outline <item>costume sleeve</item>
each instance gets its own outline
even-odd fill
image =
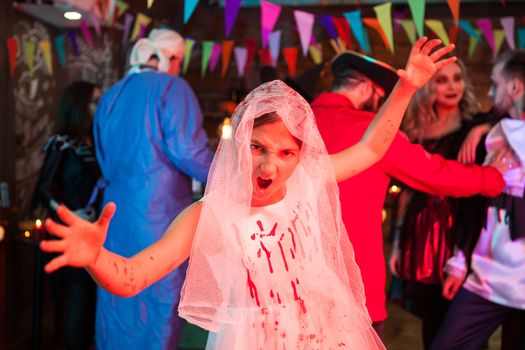
[[[170,161],[179,169],[189,176],[195,178],[201,182],[206,182],[209,169],[213,155],[211,151],[207,146],[208,140],[207,135],[202,126],[203,122],[203,116],[197,99],[190,87],[183,78],[177,78],[172,81],[167,89],[165,94],[162,99],[161,115],[163,133],[166,153]]]
[[[491,197],[498,195],[503,190],[504,182],[502,176],[497,169],[487,166],[466,166],[455,160],[446,160],[442,156],[428,153],[421,145],[411,144],[405,134],[398,132],[390,148],[379,163],[389,175],[401,181],[414,189],[434,195],[438,195],[458,197],[469,196],[480,194]]]
[[[461,250],[456,247],[454,255],[448,259],[443,269],[444,272],[450,275],[452,275],[458,278],[463,279],[467,276],[467,265],[465,256]]]

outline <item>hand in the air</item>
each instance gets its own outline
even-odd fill
[[[441,44],[441,40],[437,39],[428,40],[427,37],[422,37],[412,47],[405,69],[400,69],[396,72],[404,83],[413,88],[418,89],[425,85],[439,69],[446,65],[456,61],[456,57],[442,58],[455,48],[454,43],[440,48],[432,53],[430,52],[436,47]]]
[[[52,253],[62,253],[45,265],[45,271],[49,273],[65,266],[80,267],[88,267],[96,261],[105,240],[109,224],[116,209],[115,203],[108,203],[104,208],[98,220],[93,223],[83,219],[73,213],[63,205],[59,206],[57,210],[58,217],[66,224],[64,225],[57,223],[50,219],[46,220],[45,224],[47,231],[59,238],[58,240],[52,240],[42,241],[40,245],[41,249],[45,252]]]

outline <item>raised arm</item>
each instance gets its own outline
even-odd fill
[[[331,156],[335,171],[337,181],[343,181],[366,169],[381,159],[387,150],[396,134],[408,104],[416,90],[428,82],[435,72],[444,66],[455,61],[456,57],[441,58],[455,48],[453,44],[441,48],[431,53],[433,49],[441,43],[439,39],[429,40],[425,37],[421,37],[412,48],[405,69],[396,71],[400,78],[390,95],[378,112],[359,142],[345,150]]]
[[[64,206],[60,206],[57,211],[58,215],[65,225],[59,224],[50,219],[46,220],[46,229],[60,239],[43,241],[40,246],[44,252],[62,253],[45,266],[46,272],[52,272],[64,266],[83,267],[88,271],[99,285],[110,292],[119,296],[133,296],[160,279],[177,267],[189,256],[194,234],[196,229],[200,214],[202,203],[198,201],[186,209],[172,222],[161,239],[130,258],[125,258],[106,250],[103,246],[109,224],[116,208],[115,204],[111,203],[107,204],[97,222],[91,223],[75,215]]]

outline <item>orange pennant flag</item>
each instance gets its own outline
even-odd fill
[[[285,59],[286,63],[287,64],[290,77],[295,77],[296,73],[296,66],[298,50],[296,47],[291,47],[289,48],[284,48],[282,49],[282,53]]]
[[[390,50],[393,54],[394,51],[390,44],[387,36],[379,22],[376,18],[362,18],[363,23],[377,31],[381,38],[386,48]]]
[[[232,40],[224,40],[222,46],[222,63],[221,78],[224,78],[225,75],[229,66],[232,51],[234,43],[234,41]]]
[[[460,0],[447,0],[449,7],[453,16],[455,26],[458,26],[459,22],[460,2]]]
[[[449,27],[449,34],[448,32],[449,39],[451,43],[456,43],[457,36],[459,32],[459,26],[453,26]]]

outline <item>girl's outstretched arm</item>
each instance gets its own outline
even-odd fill
[[[200,214],[202,203],[198,202],[190,206],[177,216],[168,228],[161,239],[130,258],[125,258],[106,250],[103,246],[109,224],[116,209],[114,202],[105,206],[97,222],[91,223],[75,215],[64,206],[60,206],[57,211],[58,215],[65,225],[59,224],[50,219],[46,219],[46,227],[48,231],[58,237],[58,240],[43,241],[40,248],[46,252],[61,253],[57,257],[50,261],[45,267],[46,272],[52,272],[64,266],[83,267],[88,271],[99,285],[114,294],[121,296],[133,296],[160,279],[177,267],[189,256],[190,250]]]
[[[422,37],[412,47],[405,69],[401,69],[396,72],[400,78],[390,95],[378,112],[360,141],[354,145],[342,151],[331,156],[335,171],[337,181],[343,181],[366,169],[381,159],[388,149],[397,132],[406,109],[415,91],[428,82],[435,72],[444,66],[455,61],[457,57],[441,58],[454,49],[454,45],[450,44],[431,53],[434,48],[442,43],[437,39],[432,40]]]

